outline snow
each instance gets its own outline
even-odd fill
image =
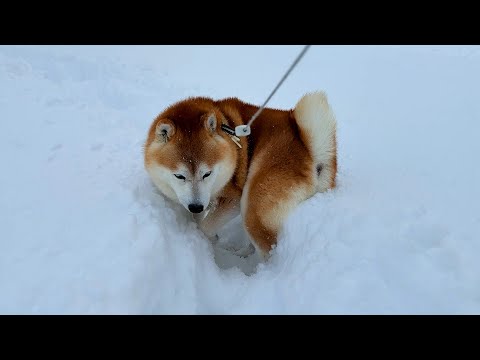
[[[183,210],[161,197],[150,182],[143,167],[142,146],[151,120],[169,104],[188,96],[237,97],[260,105],[303,46],[0,46],[0,163],[0,314],[480,314],[480,169],[478,165],[480,120],[480,46],[313,46],[268,105],[290,109],[306,91],[326,90],[338,121],[339,165],[338,188],[305,201],[288,219],[269,263],[259,264],[256,255],[242,260],[219,247],[214,249]],[[245,239],[239,217],[221,231],[221,245],[237,248]]]

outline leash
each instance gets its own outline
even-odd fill
[[[263,110],[268,102],[272,97],[288,76],[291,72],[293,70],[310,47],[312,45],[306,45],[300,53],[287,71],[277,85],[263,104],[258,110],[252,117],[246,125],[242,125],[236,126],[234,131],[227,126],[228,128],[222,126],[222,129],[227,132],[231,135],[236,135],[237,137],[244,136],[248,136],[251,132],[251,125]]]

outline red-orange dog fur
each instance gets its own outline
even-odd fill
[[[154,183],[165,196],[183,205],[196,215],[200,228],[210,238],[215,236],[217,230],[241,212],[245,228],[255,248],[265,260],[268,255],[287,216],[301,202],[320,192],[334,188],[337,169],[336,148],[336,123],[334,115],[323,92],[316,92],[304,96],[291,111],[265,108],[251,126],[251,134],[247,137],[240,137],[239,144],[228,133],[220,128],[223,123],[233,128],[247,123],[259,107],[245,103],[233,97],[217,101],[207,98],[190,98],[171,105],[156,118],[151,125],[145,145],[145,167]],[[254,251],[250,247],[237,253],[244,256]]]

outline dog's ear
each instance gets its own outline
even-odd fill
[[[156,133],[155,131],[157,141],[164,143],[168,142],[174,134],[175,133],[175,129],[174,125],[170,120],[166,119],[162,119],[157,123],[156,128]]]
[[[208,130],[213,133],[216,131],[217,125],[217,120],[216,116],[214,112],[210,112],[212,113],[208,113],[205,118],[205,126],[207,129]]]

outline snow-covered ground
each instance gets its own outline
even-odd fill
[[[235,96],[260,105],[302,47],[285,46],[0,46],[0,313],[33,314],[350,314],[412,314],[480,313],[480,46],[313,46],[268,105],[290,109],[306,91],[325,90],[337,115],[339,152],[338,189],[306,200],[288,219],[270,262],[258,265],[256,255],[242,260],[219,248],[213,249],[188,216],[156,192],[143,167],[142,146],[151,121],[164,107],[187,96],[203,95],[217,98]],[[245,238],[239,217],[222,231],[222,244],[236,246]]]

